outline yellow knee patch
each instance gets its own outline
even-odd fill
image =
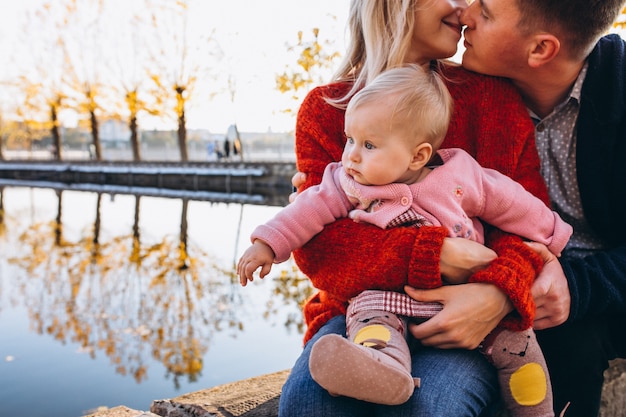
[[[385,326],[376,324],[363,327],[357,333],[354,338],[354,343],[361,344],[367,347],[371,347],[377,344],[374,343],[366,342],[368,340],[380,340],[386,343],[391,339],[391,333]]]
[[[530,406],[537,405],[545,399],[547,392],[547,379],[542,367],[536,363],[529,363],[524,365],[514,372],[511,376],[509,383],[510,388],[513,399],[519,404],[525,406]]]

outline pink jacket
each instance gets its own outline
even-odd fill
[[[359,184],[347,175],[340,163],[332,163],[327,166],[321,183],[305,190],[291,203],[266,224],[260,226],[252,233],[251,240],[262,239],[274,250],[276,263],[286,261],[293,250],[302,246],[323,229],[325,225],[345,216],[385,228],[401,215],[417,220],[422,224],[448,227],[450,237],[464,237],[484,244],[484,229],[481,220],[504,231],[544,244],[556,255],[560,254],[572,234],[572,227],[566,223],[540,200],[525,190],[521,185],[495,170],[481,167],[469,154],[460,149],[444,149],[437,152],[443,163],[432,170],[422,181],[410,185],[398,183],[380,186],[366,186]]]

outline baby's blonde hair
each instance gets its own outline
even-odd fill
[[[453,101],[447,88],[438,74],[433,71],[423,69],[420,65],[411,64],[385,71],[353,96],[346,109],[347,114],[361,106],[379,101],[384,98],[395,98],[390,126],[403,129],[413,138],[428,141],[435,150],[440,146],[447,132],[453,109]]]

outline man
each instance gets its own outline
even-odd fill
[[[480,0],[472,3],[461,15],[461,23],[466,25],[463,66],[476,72],[510,78],[520,91],[536,125],[536,138],[542,173],[548,186],[554,209],[574,227],[574,235],[560,259],[535,246],[547,262],[532,289],[537,307],[535,325],[550,371],[557,414],[570,401],[566,416],[590,417],[598,415],[604,371],[612,358],[626,357],[626,234],[621,228],[626,211],[626,43],[617,35],[603,36],[617,17],[623,5],[623,0]]]

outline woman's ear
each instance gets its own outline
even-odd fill
[[[413,170],[418,170],[422,168],[427,164],[431,157],[433,153],[433,149],[431,143],[423,142],[416,146],[413,151],[413,156],[409,168]]]
[[[554,35],[547,33],[542,33],[534,36],[530,52],[528,58],[528,65],[533,68],[539,67],[553,60],[557,56],[560,51],[561,45],[559,39]]]

